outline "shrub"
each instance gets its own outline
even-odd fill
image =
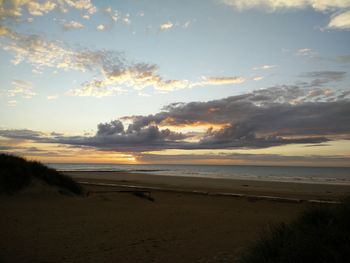
[[[71,178],[61,173],[38,162],[34,161],[28,161],[20,157],[15,156],[6,154],[0,154],[0,193],[13,193],[18,191],[22,189],[30,184],[33,178],[36,178],[50,185],[53,185],[69,191],[75,194],[81,195],[83,192],[82,187]]]
[[[307,209],[293,222],[289,224],[278,224],[270,227],[253,246],[246,251],[238,261],[240,263],[302,263],[307,262],[330,263],[336,263],[349,262],[350,256],[350,199],[346,199],[341,205],[322,205]]]

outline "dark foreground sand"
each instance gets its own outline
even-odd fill
[[[0,262],[233,262],[242,249],[255,240],[268,224],[276,222],[288,222],[307,206],[321,204],[280,202],[247,198],[197,194],[182,192],[152,191],[153,202],[128,193],[108,192],[118,190],[124,190],[128,188],[87,185],[83,186],[91,193],[86,197],[75,197],[58,194],[56,190],[38,185],[15,195],[0,197]],[[174,178],[166,182],[159,182],[159,178],[152,177],[148,182],[148,186],[176,187],[187,190],[204,189],[211,192],[221,190],[232,192],[239,191],[260,194],[312,197],[335,200],[350,191],[349,186],[318,186],[292,185],[298,191],[294,193],[285,185],[266,183],[237,181],[228,183],[220,180],[208,185],[210,180],[196,186],[193,180],[188,179],[191,183]],[[113,183],[126,184],[146,184],[143,180],[145,175],[133,175],[132,180],[125,174]],[[84,176],[80,174],[80,180],[97,182],[91,178],[97,174]]]

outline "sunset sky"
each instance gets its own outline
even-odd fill
[[[331,166],[350,166],[350,0],[198,0],[194,1],[142,0],[110,1],[68,0],[0,0],[0,151],[48,162],[151,163],[294,165]]]

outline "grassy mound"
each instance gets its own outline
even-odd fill
[[[45,183],[53,186],[57,186],[65,190],[67,190],[75,194],[81,195],[83,192],[82,187],[71,178],[65,175],[38,162],[34,161],[28,161],[22,158],[11,155],[5,154],[0,154],[0,194],[4,193],[11,194],[16,192],[31,184],[32,180],[36,178]]]
[[[350,198],[340,205],[326,206],[322,206],[305,210],[297,220],[289,224],[281,224],[273,226],[266,232],[256,244],[246,251],[246,252],[238,262],[243,263],[307,263],[311,262],[324,263],[335,263],[350,262]]]

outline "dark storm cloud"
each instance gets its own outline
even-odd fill
[[[170,148],[176,148],[177,142],[189,137],[183,134],[175,132],[168,129],[161,129],[157,126],[149,126],[138,129],[132,129],[129,127],[126,131],[123,125],[120,121],[116,120],[109,123],[99,124],[97,133],[93,136],[88,137],[86,136],[63,136],[52,138],[46,138],[44,142],[51,142],[63,144],[74,145],[78,147],[85,146],[101,149],[129,152],[133,152],[146,151],[154,149],[162,149],[166,146]]]
[[[154,115],[142,116],[132,116],[121,118],[125,120],[129,119],[133,121],[132,127],[139,129],[152,123],[156,124],[181,125],[195,124],[199,122],[222,124],[226,124],[248,118],[256,113],[258,109],[266,107],[270,105],[285,103],[307,96],[308,93],[303,89],[297,86],[281,86],[267,89],[254,91],[243,95],[233,96],[227,98],[205,102],[175,103],[170,104],[164,107],[163,111]]]
[[[106,123],[99,124],[96,134],[92,136],[65,136],[53,133],[49,136],[39,132],[24,130],[1,130],[0,135],[9,138],[35,140],[33,141],[70,145],[78,147],[91,147],[104,150],[110,150],[122,152],[140,152],[167,149],[212,149],[259,148],[298,143],[311,143],[316,144],[339,138],[350,139],[350,103],[348,91],[335,93],[321,88],[302,88],[298,86],[280,86],[267,89],[254,91],[246,94],[205,102],[173,103],[166,106],[157,114],[145,116],[128,116]],[[196,125],[201,123],[222,125],[221,129],[209,129],[205,132],[184,134],[176,131],[177,127],[185,125]],[[171,126],[171,130],[162,128],[164,126]],[[126,127],[125,122],[132,122]],[[330,79],[332,74],[327,75]]]

